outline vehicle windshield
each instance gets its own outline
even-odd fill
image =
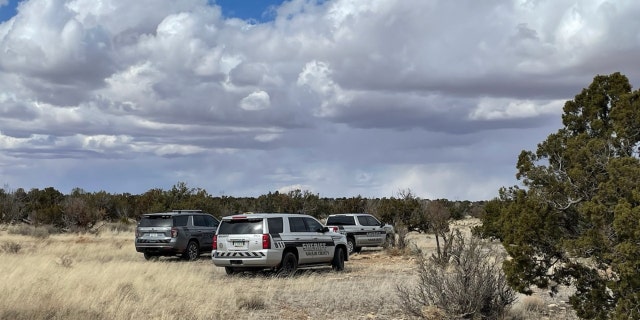
[[[251,220],[244,220],[223,220],[220,225],[217,234],[263,234],[263,219]]]
[[[139,227],[171,227],[172,225],[172,217],[170,216],[143,216],[139,224]]]

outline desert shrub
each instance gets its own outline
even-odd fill
[[[66,268],[71,268],[73,264],[73,259],[68,255],[64,255],[58,258],[56,262],[59,265]]]
[[[18,254],[22,247],[19,243],[11,241],[10,241],[2,244],[2,248],[4,252],[14,254]]]
[[[394,241],[396,249],[403,251],[409,247],[409,241],[407,237],[409,232],[407,227],[403,224],[399,224],[395,229],[395,241]]]
[[[262,297],[255,295],[248,297],[238,297],[236,301],[236,306],[237,304],[238,309],[243,310],[241,309],[250,310],[260,310],[265,309],[266,305],[266,303]]]
[[[39,226],[37,227],[25,224],[18,224],[20,225],[11,226],[8,230],[8,234],[17,234],[21,235],[34,237],[43,239],[48,237],[50,235],[49,228],[44,226]]]
[[[479,239],[474,237],[467,239],[461,236],[455,236],[451,246],[448,263],[444,264],[433,257],[428,257],[419,250],[415,250],[415,254],[419,279],[415,286],[397,286],[401,309],[407,314],[425,319],[431,318],[424,311],[436,308],[445,314],[444,319],[478,318],[487,319],[497,319],[501,317],[506,309],[515,301],[516,297],[515,293],[508,285],[499,260],[492,253]]]

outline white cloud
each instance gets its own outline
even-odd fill
[[[490,197],[502,185],[512,183],[515,158],[522,149],[531,148],[559,127],[562,104],[587,86],[595,74],[625,73],[636,87],[640,84],[640,70],[635,69],[640,51],[638,38],[640,3],[602,0],[472,1],[462,7],[457,1],[377,0],[287,1],[275,8],[275,20],[262,24],[224,18],[219,7],[200,0],[102,0],[24,0],[16,17],[0,24],[0,166],[3,177],[17,187],[38,186],[45,171],[55,172],[46,184],[85,187],[84,176],[71,171],[91,172],[91,166],[104,169],[111,167],[138,178],[123,191],[116,179],[103,178],[105,190],[140,192],[158,185],[172,186],[176,179],[189,178],[196,184],[239,195],[258,195],[283,186],[302,186],[327,196],[390,196],[400,188],[413,188],[419,196],[476,199]],[[487,162],[497,165],[484,171]],[[26,159],[32,165],[22,171]],[[162,176],[144,172],[163,172]]]
[[[264,91],[256,91],[251,93],[244,98],[240,102],[240,108],[250,111],[255,111],[262,110],[266,109],[270,107],[270,97],[268,93]]]

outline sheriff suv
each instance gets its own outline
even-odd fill
[[[377,218],[370,214],[362,213],[347,213],[343,214],[337,214],[329,215],[326,222],[327,226],[343,234],[347,237],[348,249],[349,253],[360,252],[363,247],[377,247],[384,246],[386,242],[393,242],[394,238],[394,230],[393,226],[380,222]]]
[[[199,210],[174,210],[171,212],[144,214],[138,223],[135,236],[135,245],[137,252],[141,252],[147,260],[160,256],[180,256],[186,260],[194,260],[198,258],[202,252],[207,252],[211,250],[212,243],[212,239],[219,224],[218,220],[210,214],[204,213]]]
[[[339,233],[333,232],[311,216],[301,214],[253,213],[223,217],[213,241],[212,259],[215,266],[224,267],[227,274],[231,275],[238,272],[269,270],[274,271],[281,276],[293,275],[298,268],[303,268],[319,266],[330,266],[337,271],[344,271],[344,263],[348,258],[346,237]]]

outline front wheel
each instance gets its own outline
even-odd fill
[[[286,252],[283,257],[282,260],[280,268],[278,272],[278,276],[282,277],[286,277],[291,276],[296,273],[297,267],[297,259],[295,255],[291,252]]]
[[[225,271],[227,275],[232,275],[236,273],[236,270],[234,268],[230,267],[225,267]]]
[[[199,247],[198,243],[192,240],[188,244],[186,250],[183,254],[183,258],[186,260],[190,260],[191,261],[195,260],[199,257],[200,253]]]
[[[344,251],[342,247],[340,247],[335,250],[334,256],[332,262],[332,269],[335,271],[343,271],[344,269],[344,264],[345,260]]]

